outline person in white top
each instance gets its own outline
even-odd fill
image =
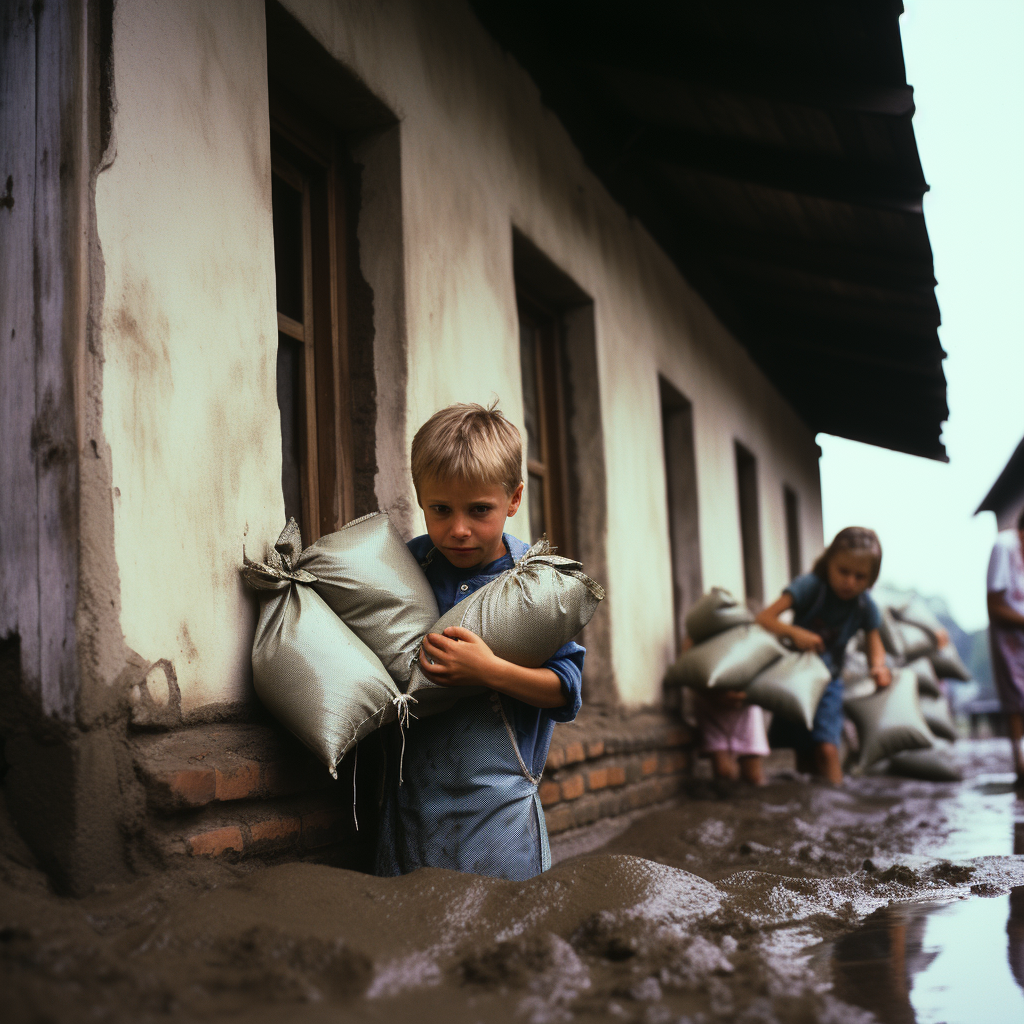
[[[1015,528],[999,532],[990,559],[987,577],[987,598],[990,627],[989,631],[993,676],[1002,706],[1008,717],[1008,730],[1012,745],[1018,785],[1024,785],[1024,512],[1022,510]]]

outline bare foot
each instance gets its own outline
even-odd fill
[[[843,777],[838,748],[833,743],[817,743],[814,749],[815,773],[833,785],[842,785]]]
[[[739,776],[739,768],[733,755],[729,751],[717,750],[712,752],[712,765],[715,778],[733,781],[737,780]]]
[[[762,764],[762,757],[755,755],[739,757],[739,770],[741,778],[746,782],[754,786],[764,786],[765,782]]]

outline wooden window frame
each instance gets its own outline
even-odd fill
[[[575,557],[576,544],[570,487],[564,374],[563,367],[564,327],[561,314],[517,288],[517,310],[519,318],[534,329],[534,354],[541,453],[541,461],[529,458],[528,438],[524,438],[527,472],[541,477],[544,482],[543,507],[545,531],[552,544],[567,557]]]
[[[354,493],[351,420],[348,409],[349,375],[347,288],[347,157],[335,130],[272,89],[270,103],[272,171],[302,194],[304,315],[301,323],[277,312],[278,331],[302,345],[304,390],[300,396],[300,459],[303,543],[309,544],[354,518]]]

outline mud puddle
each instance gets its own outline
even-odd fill
[[[974,896],[949,902],[906,904],[884,908],[870,915],[859,928],[830,945],[836,997],[872,1011],[882,1024],[979,1024],[983,1022],[1024,1021],[1024,885],[1009,890],[982,890]]]
[[[12,839],[0,864],[0,979],[6,1021],[437,1021],[467,1022],[631,1021],[639,1024],[811,1022],[861,1024],[874,1018],[841,973],[840,945],[891,907],[992,906],[993,920],[953,926],[956,930],[994,929],[1006,960],[1009,891],[1024,884],[1024,856],[1013,855],[1014,822],[1024,811],[1001,774],[1003,747],[975,743],[962,749],[965,783],[937,785],[886,779],[857,779],[838,791],[778,770],[765,790],[721,789],[700,779],[678,804],[643,816],[599,848],[570,855],[542,877],[520,884],[429,869],[398,879],[379,879],[322,865],[288,864],[256,869],[207,862],[75,901],[55,897]],[[921,912],[923,944],[945,918],[942,908]],[[915,987],[929,974],[927,965],[912,976]]]

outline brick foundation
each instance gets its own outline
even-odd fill
[[[377,786],[382,768],[378,745],[369,740],[361,745],[359,768],[359,832],[354,823],[351,757],[339,767],[339,782],[296,741],[272,722],[191,726],[166,733],[137,735],[131,744],[135,768],[146,794],[146,816],[135,838],[137,855],[166,862],[170,858],[204,856],[277,860],[300,858],[326,859],[341,866],[367,870],[372,862]],[[629,713],[584,709],[575,723],[557,726],[539,792],[551,835],[658,803],[677,795],[691,766],[688,731],[665,715],[651,711]]]

